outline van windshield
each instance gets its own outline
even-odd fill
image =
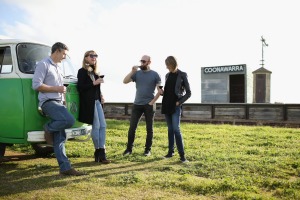
[[[46,45],[29,43],[20,43],[17,47],[17,55],[19,68],[21,72],[28,74],[34,74],[35,68],[37,63],[51,54],[51,47]],[[67,58],[62,61],[63,62],[59,64],[62,70],[64,77],[74,79],[72,78],[76,79],[77,72],[78,68],[74,65],[68,56],[67,57]]]

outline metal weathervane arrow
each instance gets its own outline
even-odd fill
[[[262,61],[261,59],[262,64],[261,62],[262,67],[264,67],[264,47],[267,47],[268,45],[263,37],[264,36],[261,36],[262,48]]]

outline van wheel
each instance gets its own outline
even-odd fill
[[[37,143],[32,143],[31,145],[32,147],[35,151],[36,156],[45,157],[49,156],[50,154],[54,153],[54,151],[53,147],[49,146],[45,144]]]
[[[6,144],[4,143],[0,143],[0,158],[4,157],[6,148]]]

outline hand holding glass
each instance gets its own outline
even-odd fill
[[[104,75],[100,75],[99,78],[94,81],[94,85],[100,85],[98,84],[104,83],[103,76],[104,78]]]
[[[159,86],[159,87],[162,91],[163,86]],[[163,93],[160,95],[163,96]]]
[[[140,67],[141,66],[136,66],[138,65],[132,67],[132,71],[136,72]]]

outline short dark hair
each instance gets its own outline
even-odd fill
[[[51,50],[51,54],[53,54],[57,50],[61,51],[62,50],[67,50],[68,51],[69,50],[67,46],[64,44],[60,42],[56,42],[52,47]]]

